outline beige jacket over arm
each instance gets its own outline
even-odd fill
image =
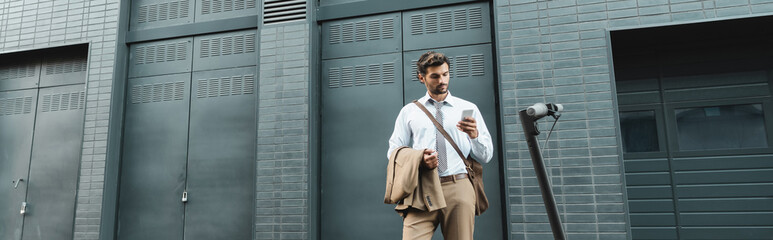
[[[431,212],[440,209],[445,208],[446,204],[439,179],[437,169],[428,170],[419,168],[423,159],[423,150],[418,150],[404,146],[394,150],[390,156],[387,168],[387,177],[384,203],[391,204],[398,204],[395,209],[401,216],[404,216],[404,210],[412,207],[417,209]]]

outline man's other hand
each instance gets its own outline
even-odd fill
[[[437,154],[435,150],[429,149],[424,149],[422,166],[423,166],[428,169],[433,169],[437,167],[438,165],[438,161]]]

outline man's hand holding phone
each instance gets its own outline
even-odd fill
[[[474,139],[478,137],[477,125],[475,119],[472,117],[473,111],[472,109],[468,109],[463,111],[461,120],[458,122],[457,127],[460,131],[462,131],[466,133],[470,136],[471,139]]]

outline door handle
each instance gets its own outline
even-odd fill
[[[24,179],[20,178],[17,180],[11,182],[14,183],[14,189],[16,189],[21,181],[24,181],[22,180]]]
[[[27,202],[22,202],[22,204],[20,212],[21,215],[25,215],[27,206]]]
[[[185,203],[188,201],[188,195],[187,191],[184,191],[182,197],[182,202]]]

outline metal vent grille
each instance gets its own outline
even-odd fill
[[[201,13],[203,15],[221,13],[256,8],[256,0],[202,0]]]
[[[460,77],[470,77],[485,76],[485,59],[483,54],[472,54],[470,55],[463,55],[452,57],[448,57],[449,61],[450,68],[449,70],[451,78]],[[411,60],[411,74],[415,75],[417,72],[417,60]],[[419,81],[416,77],[412,77],[412,81]]]
[[[306,19],[306,0],[267,0],[264,2],[263,17],[263,21],[266,25],[293,21]]]
[[[484,68],[485,64],[483,54],[473,54],[469,55],[462,55],[453,57],[449,57],[449,60],[451,67],[450,73],[451,77],[467,77],[484,76],[485,74]]]
[[[431,34],[441,32],[461,31],[471,29],[483,28],[483,13],[481,7],[474,7],[472,8],[451,10],[445,11],[416,14],[410,16],[410,31],[411,35]]]
[[[415,77],[418,73],[417,65],[418,61],[419,60],[411,60],[411,75],[413,76],[415,76],[411,78],[413,82],[414,81],[419,81],[418,78]]]
[[[185,81],[177,81],[175,82],[158,83],[138,85],[133,86],[131,90],[132,98],[132,104],[172,101],[179,100],[183,100],[185,89]]]
[[[137,19],[138,23],[146,23],[155,22],[174,19],[185,18],[189,16],[189,0],[181,0],[179,1],[175,1],[151,4],[147,5],[140,6],[138,10],[138,17]]]
[[[207,98],[223,96],[243,95],[248,94],[253,94],[255,85],[255,75],[251,74],[246,75],[228,76],[218,78],[200,79],[197,82],[197,98]]]
[[[394,18],[385,18],[383,19],[378,19],[354,22],[349,22],[338,24],[329,25],[329,41],[331,45],[335,44],[346,43],[359,42],[371,40],[389,39],[395,37]]]
[[[26,114],[31,113],[32,109],[32,102],[33,98],[30,96],[25,97],[7,98],[0,98],[0,116],[13,115],[22,114]]]
[[[77,92],[61,93],[49,94],[43,95],[41,103],[41,112],[51,112],[72,110],[81,109],[85,108],[85,91],[75,91]]]
[[[255,45],[256,33],[250,33],[248,34],[236,35],[202,39],[200,47],[200,57],[202,58],[231,55],[236,54],[250,53],[255,52],[256,48]]]
[[[35,77],[36,75],[36,68],[34,64],[17,64],[13,65],[8,65],[0,67],[0,80],[16,79],[20,78]]]
[[[328,84],[329,88],[349,87],[358,86],[384,84],[394,83],[396,78],[395,71],[395,62],[388,62],[387,63],[351,66],[334,67],[328,69]]]
[[[181,42],[177,42],[160,44],[140,46],[135,49],[135,65],[149,64],[156,63],[177,61],[186,60],[188,49],[188,43],[186,40]]]
[[[87,59],[82,57],[76,58],[60,58],[48,60],[44,63],[45,67],[45,75],[50,75],[70,73],[77,72],[85,72],[87,67]]]

